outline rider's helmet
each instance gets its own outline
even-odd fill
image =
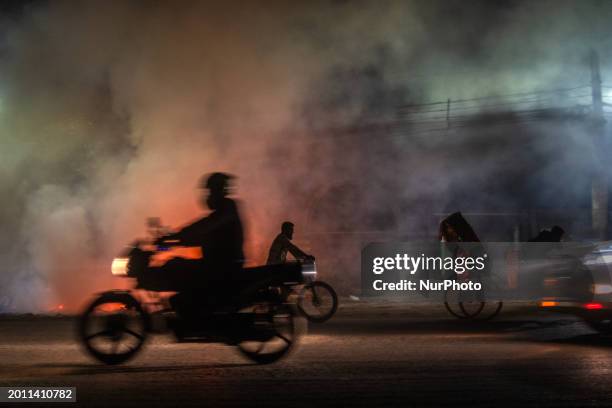
[[[226,173],[216,172],[209,175],[203,176],[200,182],[200,188],[208,189],[212,193],[220,193],[227,194],[230,186],[230,182],[234,177]]]

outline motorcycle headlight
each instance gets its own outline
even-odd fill
[[[128,273],[128,266],[129,258],[114,258],[111,265],[111,271],[113,275],[120,276],[126,276]]]
[[[306,262],[302,264],[302,273],[305,279],[314,280],[316,279],[317,271],[315,262]]]

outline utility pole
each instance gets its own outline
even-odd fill
[[[603,114],[603,105],[601,87],[601,81],[599,57],[595,50],[591,50],[590,55],[591,86],[592,90],[592,137],[594,146],[598,156],[595,165],[594,173],[592,181],[592,225],[593,231],[598,239],[606,240],[608,236],[608,179],[605,165],[606,159],[605,120]]]

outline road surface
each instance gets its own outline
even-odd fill
[[[329,406],[429,406],[433,407],[456,406],[484,407],[503,406],[612,406],[612,338],[598,335],[572,316],[538,313],[527,308],[510,309],[496,320],[488,323],[471,324],[449,318],[440,306],[345,301],[335,318],[323,325],[311,325],[298,350],[282,362],[264,366],[253,365],[230,347],[216,344],[175,344],[170,337],[158,336],[133,360],[124,366],[102,367],[84,354],[74,340],[74,319],[27,316],[0,318],[0,386],[76,386],[78,403],[66,406],[179,406],[306,406],[310,407]]]

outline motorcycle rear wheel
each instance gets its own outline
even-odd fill
[[[242,341],[237,345],[240,352],[249,359],[259,364],[268,364],[273,363],[288,355],[296,346],[299,338],[304,329],[302,320],[293,305],[289,304],[256,304],[248,308],[254,316],[253,322],[254,328],[254,332],[260,331],[263,335],[259,338],[253,338]]]

